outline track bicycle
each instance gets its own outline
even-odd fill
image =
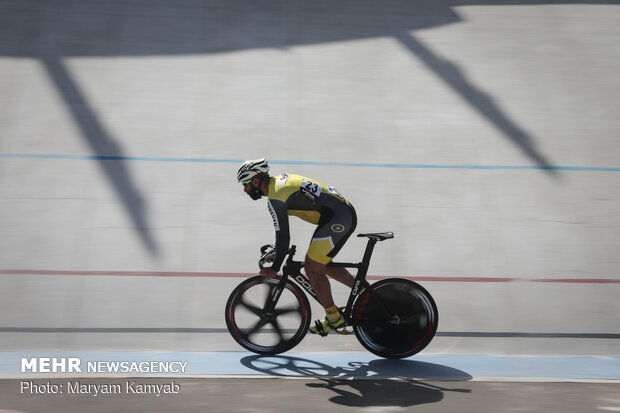
[[[409,357],[423,350],[433,340],[438,324],[438,310],[433,298],[422,286],[410,280],[401,278],[384,278],[372,284],[365,280],[373,250],[377,242],[395,237],[392,232],[358,234],[358,237],[367,237],[368,241],[361,263],[344,263],[332,262],[327,266],[357,269],[357,273],[345,307],[340,309],[347,326],[351,328],[359,342],[369,351],[381,357],[395,359]],[[257,354],[274,355],[288,351],[300,343],[306,334],[311,322],[311,309],[307,295],[319,301],[307,277],[302,274],[303,262],[293,260],[297,248],[293,245],[289,250],[281,275],[269,280],[259,275],[248,278],[237,286],[229,296],[226,306],[225,319],[230,334],[242,347]],[[258,264],[262,267],[265,263],[267,254],[263,254]],[[264,253],[267,245],[260,250]]]

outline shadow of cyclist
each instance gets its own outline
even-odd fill
[[[314,360],[280,355],[274,356],[260,356],[256,355],[240,359],[243,365],[253,370],[273,376],[288,377],[305,377],[319,380],[305,384],[311,388],[331,390],[335,395],[329,399],[332,403],[353,407],[386,406],[404,407],[438,402],[442,400],[445,392],[471,393],[469,389],[447,388],[424,382],[429,380],[448,381],[467,381],[472,378],[468,373],[449,367],[425,362],[406,360],[388,360],[380,359],[367,362],[349,362],[346,367],[335,367]]]

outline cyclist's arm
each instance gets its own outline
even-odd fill
[[[268,202],[268,208],[273,220],[275,232],[275,236],[276,254],[271,268],[276,271],[279,271],[282,264],[288,251],[290,240],[289,224],[288,219],[287,208],[284,202],[278,200],[270,199]]]

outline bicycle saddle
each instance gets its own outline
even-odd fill
[[[361,237],[367,237],[371,239],[375,239],[379,241],[382,241],[388,239],[394,238],[394,233],[392,232],[382,232],[378,233],[367,233],[359,234],[356,236]]]

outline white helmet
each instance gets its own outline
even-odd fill
[[[243,183],[251,180],[254,176],[263,174],[267,173],[270,169],[269,165],[265,158],[250,160],[244,162],[239,169],[237,175],[237,179],[239,183]]]

